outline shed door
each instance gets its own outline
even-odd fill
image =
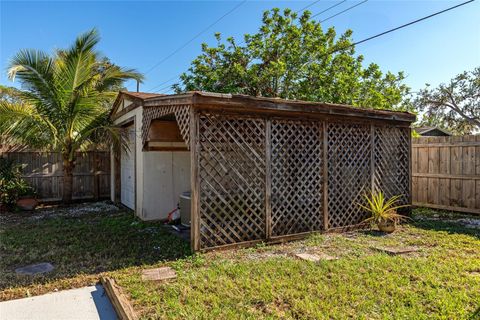
[[[126,148],[122,148],[121,155],[121,203],[134,211],[135,205],[135,160],[135,131],[133,125],[126,128],[128,150],[123,150]]]

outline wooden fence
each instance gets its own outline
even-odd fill
[[[61,155],[55,152],[21,151],[23,152],[10,152],[0,153],[0,156],[11,159],[16,163],[24,165],[23,176],[37,191],[39,199],[44,202],[52,202],[62,200],[63,178],[63,167]],[[110,195],[110,153],[106,151],[90,151],[82,153],[79,152],[74,171],[73,188],[73,199],[80,200],[108,198]]]
[[[414,205],[480,214],[480,135],[475,136],[423,137],[412,139],[412,192]]]

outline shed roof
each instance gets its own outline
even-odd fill
[[[415,115],[408,112],[393,111],[370,108],[361,108],[349,105],[307,101],[299,100],[287,100],[278,98],[256,97],[246,95],[217,93],[194,91],[178,94],[168,95],[137,92],[130,92],[122,91],[117,98],[117,102],[121,95],[129,96],[141,101],[139,104],[146,108],[159,106],[172,105],[192,105],[196,107],[209,109],[222,109],[234,111],[240,111],[259,112],[273,114],[319,114],[337,116],[349,116],[387,120],[411,122],[415,121]]]
[[[423,135],[427,135],[431,132],[434,131],[438,131],[442,133],[447,136],[451,136],[452,134],[448,131],[438,127],[427,126],[424,126],[415,128],[414,129],[418,134]]]

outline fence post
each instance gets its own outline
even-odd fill
[[[99,169],[99,164],[98,153],[97,151],[93,151],[93,164],[94,174],[93,178],[94,182],[94,200],[98,200],[100,196],[99,193],[99,173],[98,175]]]
[[[271,195],[272,197],[271,190],[271,130],[271,119],[267,117],[266,121],[265,134],[265,140],[266,138],[265,145],[265,233],[266,239],[270,239],[272,232],[272,218]]]
[[[329,219],[328,214],[328,141],[327,122],[323,120],[323,126],[322,130],[323,134],[323,187],[323,227],[325,231],[329,229],[328,222]]]

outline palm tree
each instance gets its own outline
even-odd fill
[[[100,39],[97,31],[94,29],[79,36],[70,48],[63,50],[58,50],[52,55],[36,50],[21,50],[12,59],[9,66],[8,75],[11,80],[19,79],[23,89],[20,94],[21,102],[0,101],[0,136],[5,136],[16,143],[34,147],[49,148],[61,152],[63,161],[63,203],[70,203],[72,198],[73,172],[75,166],[76,152],[102,143],[120,146],[120,131],[112,123],[109,117],[110,108],[112,101],[124,82],[129,79],[142,80],[143,76],[134,70],[122,68],[112,64],[95,49]]]

